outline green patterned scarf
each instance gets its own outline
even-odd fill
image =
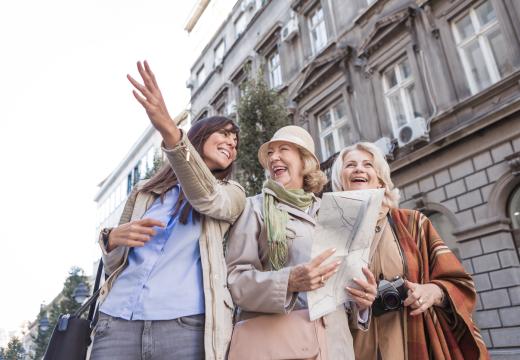
[[[263,191],[263,213],[267,231],[267,237],[269,249],[268,254],[272,270],[279,270],[286,264],[288,257],[288,247],[286,235],[286,227],[288,220],[288,215],[287,211],[280,210],[275,206],[278,202],[277,198],[303,211],[311,206],[314,198],[312,192],[306,192],[302,189],[291,190],[287,190],[272,179],[268,179],[263,185],[263,189],[268,189],[275,193],[277,197]]]

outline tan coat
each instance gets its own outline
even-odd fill
[[[243,188],[238,184],[232,181],[220,181],[213,176],[197,152],[183,133],[181,141],[176,147],[170,150],[163,149],[190,204],[202,215],[202,230],[199,240],[203,277],[203,282],[205,301],[205,358],[219,360],[224,359],[230,342],[232,330],[232,320],[234,308],[226,282],[227,272],[223,254],[223,240],[229,228],[236,220],[244,208],[245,196]],[[101,290],[100,301],[104,300],[117,277],[127,265],[129,247],[119,247],[108,253],[100,241],[106,273],[110,275]],[[134,191],[125,205],[120,224],[141,218],[146,211],[156,198],[157,194],[145,194]]]
[[[307,213],[279,201],[277,208],[288,211],[289,217],[286,232],[289,245],[289,259],[286,267],[277,271],[270,270],[268,258],[268,249],[266,233],[263,217],[263,195],[260,194],[247,199],[244,212],[231,229],[227,246],[226,261],[228,265],[228,284],[234,301],[241,310],[240,319],[253,317],[262,313],[287,313],[294,309],[307,308],[306,293],[288,293],[287,289],[290,270],[293,266],[309,261],[317,212],[319,208],[319,201],[317,197]],[[354,359],[353,342],[349,329],[349,322],[347,311],[339,310],[324,317],[327,334],[329,358],[334,360],[345,359]],[[357,312],[351,316],[357,320]]]

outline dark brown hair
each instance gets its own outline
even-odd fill
[[[239,129],[232,119],[221,116],[214,116],[200,120],[193,124],[187,134],[188,138],[201,157],[204,159],[203,148],[206,141],[213,133],[223,129],[231,124],[230,132],[236,135],[237,141],[237,148],[238,150],[239,133]],[[162,200],[166,192],[178,183],[175,173],[167,161],[159,170],[139,191],[142,192],[151,192],[153,189],[159,192]],[[234,161],[231,165],[224,169],[211,170],[211,172],[217,179],[222,180],[229,178],[233,169]],[[188,202],[181,212],[180,220],[182,224],[186,224],[191,206]],[[180,192],[174,211],[174,215],[178,212],[181,205],[185,198],[184,193]],[[194,217],[199,215],[195,211]]]

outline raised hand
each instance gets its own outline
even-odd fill
[[[176,145],[180,139],[180,132],[175,123],[169,114],[155,76],[146,60],[143,65],[139,60],[137,63],[137,69],[143,81],[143,85],[127,74],[127,78],[134,87],[133,94],[136,99],[144,108],[152,124],[159,132],[162,136],[166,146],[170,148]]]
[[[328,249],[307,263],[298,265],[292,268],[289,276],[288,287],[289,292],[311,291],[324,286],[327,280],[337,271],[341,261],[336,261],[331,264],[320,266],[324,261],[334,254],[337,249]]]
[[[418,315],[424,312],[433,305],[439,306],[443,304],[442,303],[444,296],[443,290],[437,285],[433,283],[421,284],[414,283],[409,281],[405,281],[405,285],[408,289],[408,296],[404,302],[404,306],[409,306],[413,309],[409,314],[413,316]]]
[[[117,227],[113,228],[109,235],[107,250],[110,251],[118,246],[139,247],[143,246],[156,234],[156,230],[152,228],[156,226],[163,228],[166,226],[161,222],[150,218],[144,218],[146,219],[135,220]]]
[[[356,304],[359,310],[363,310],[370,307],[374,301],[377,295],[377,283],[375,278],[373,274],[367,267],[363,267],[362,270],[367,280],[358,279],[354,278],[353,281],[358,285],[359,289],[354,288],[350,287],[346,287],[346,289],[350,294],[352,299]]]

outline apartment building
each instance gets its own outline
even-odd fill
[[[473,275],[478,291],[478,302],[475,319],[494,358],[511,359],[520,356],[520,81],[520,2],[515,0],[299,0],[288,1],[240,0],[194,62],[187,84],[191,91],[191,111],[194,121],[217,113],[234,117],[244,81],[262,67],[268,84],[286,98],[288,115],[293,123],[308,129],[318,146],[319,158],[327,164],[341,148],[360,140],[376,141],[390,162],[394,181],[401,190],[403,207],[419,209],[429,216],[447,243],[461,259],[467,271]]]

